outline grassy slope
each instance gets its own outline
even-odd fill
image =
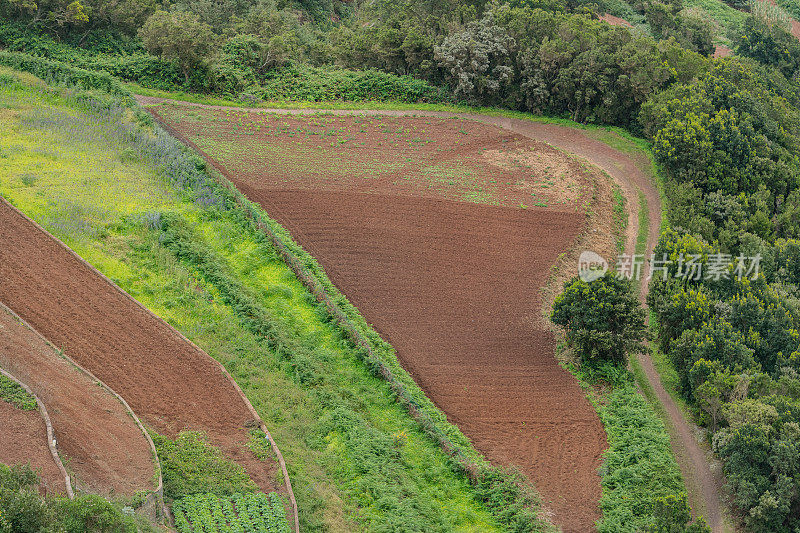
[[[715,22],[719,29],[715,39],[715,44],[732,47],[731,35],[736,32],[743,22],[747,15],[743,12],[737,10],[720,0],[685,0],[683,5],[687,8],[693,8],[701,10],[705,12],[711,20]]]
[[[288,462],[305,530],[351,531],[383,524],[404,524],[426,530],[490,531],[499,529],[488,511],[477,501],[467,480],[452,473],[445,455],[421,432],[405,410],[394,402],[386,384],[369,373],[335,327],[328,323],[299,282],[269,247],[243,228],[233,216],[194,204],[171,188],[155,167],[138,159],[135,151],[112,135],[107,124],[83,115],[61,97],[42,90],[0,87],[0,192],[161,317],[167,320],[227,367],[271,429]],[[159,243],[159,233],[147,225],[154,212],[177,214],[205,246],[224,260],[225,266],[274,313],[274,320],[315,358],[315,365],[325,373],[309,384],[300,368],[275,354],[264,341],[245,329],[232,308],[221,301],[217,288],[206,282],[193,267],[180,261]]]

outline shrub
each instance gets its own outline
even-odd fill
[[[8,402],[12,404],[19,409],[26,410],[37,410],[37,405],[36,399],[31,395],[21,386],[17,383],[4,375],[0,374],[0,400]]]
[[[250,492],[256,490],[256,486],[241,466],[225,458],[219,450],[211,445],[203,433],[192,431],[183,431],[173,440],[161,435],[152,435],[161,464],[165,498],[177,499],[191,494],[210,493],[221,495],[230,495],[237,492]]]
[[[568,342],[577,352],[584,362],[595,363],[610,361],[620,364],[625,364],[627,353],[644,350],[642,342],[646,339],[645,318],[644,312],[634,294],[631,282],[620,277],[614,272],[607,272],[604,276],[588,283],[577,277],[565,283],[563,292],[555,299],[550,319],[555,323],[565,328]]]
[[[66,499],[57,499],[56,514],[59,518],[60,525],[65,533],[82,533],[86,532],[109,533],[137,533],[137,527],[135,521],[132,517],[124,515],[121,511],[107,500],[97,495],[81,495],[72,500]]]

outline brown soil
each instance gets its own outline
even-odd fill
[[[285,186],[285,174],[258,158],[257,145],[264,142],[287,143],[284,136],[266,141],[255,134],[248,159],[231,149],[219,159],[229,178],[251,199],[260,203],[322,264],[335,284],[397,350],[401,362],[427,394],[492,462],[516,466],[534,481],[554,519],[565,531],[590,531],[599,516],[600,481],[597,471],[606,442],[601,422],[572,376],[556,364],[554,338],[541,317],[542,291],[561,252],[570,248],[587,221],[578,204],[589,196],[588,170],[551,148],[489,126],[463,121],[385,118],[395,128],[424,129],[433,141],[417,148],[372,149],[380,158],[374,166],[406,156],[413,158],[387,176],[367,181],[358,174],[327,167],[323,175],[304,173],[300,166],[292,177],[293,191]],[[513,172],[539,176],[544,169],[561,177],[546,188],[551,206],[538,210],[473,204],[446,199],[450,191],[428,188],[413,166],[455,158],[467,172],[476,168],[484,192],[502,205],[517,203],[534,185]],[[193,142],[230,142],[232,134],[207,123],[203,128],[182,128]],[[295,131],[306,121],[280,116],[286,129]],[[240,124],[256,124],[264,116],[235,116]],[[384,140],[368,130],[362,139],[368,146]],[[347,129],[354,119],[338,118],[335,127]],[[396,186],[397,177],[404,172],[413,176]],[[276,149],[276,160],[294,147]],[[567,201],[554,207],[561,190]],[[442,135],[454,127],[467,133]],[[306,143],[319,143],[318,137],[310,137]]]
[[[41,489],[44,494],[52,494],[65,495],[65,479],[60,470],[56,465],[47,442],[47,430],[44,420],[38,410],[26,411],[19,409],[7,402],[0,400],[0,462],[7,465],[28,464],[38,473],[41,479]]]
[[[201,150],[212,154],[226,165],[228,171],[243,181],[260,180],[268,168],[271,190],[332,190],[406,196],[444,198],[515,207],[523,205],[533,209],[552,208],[560,210],[579,209],[591,194],[584,171],[571,160],[544,143],[533,142],[526,138],[473,122],[439,118],[357,117],[318,116],[312,119],[274,114],[204,110],[190,111],[180,106],[163,106],[152,112],[189,137]]]
[[[600,16],[600,19],[614,26],[623,26],[631,28],[633,27],[631,23],[624,19],[607,13]]]
[[[12,314],[0,308],[0,365],[29,386],[45,405],[51,420],[59,451],[73,475],[73,484],[85,491],[107,495],[133,496],[138,490],[153,490],[155,471],[149,443],[122,403],[60,355],[39,336],[17,320]]]
[[[214,361],[140,306],[49,236],[1,200],[0,202],[0,299],[39,332],[123,397],[147,426],[170,437],[185,429],[205,431],[213,444],[220,447],[226,456],[244,466],[255,482],[264,490],[273,490],[273,463],[259,461],[246,446],[250,436],[245,425],[253,420],[245,403]]]
[[[585,159],[610,174],[621,187],[627,200],[628,214],[628,233],[625,246],[627,253],[634,253],[638,224],[639,193],[643,193],[647,204],[649,225],[645,256],[649,256],[657,243],[661,218],[660,197],[650,172],[650,162],[641,154],[633,156],[615,149],[592,137],[591,133],[560,125],[534,122],[526,120],[466,113],[419,111],[280,109],[273,109],[272,112],[296,115],[326,113],[336,115],[393,116],[397,117],[409,115],[442,118],[451,117],[474,120],[486,124],[493,124],[533,140],[544,142]],[[724,481],[719,469],[712,470],[706,453],[695,437],[694,426],[685,417],[665,389],[651,359],[644,354],[639,357],[649,383],[668,416],[673,449],[682,471],[689,495],[689,500],[695,512],[703,515],[715,533],[723,532],[722,501],[722,485]],[[244,111],[240,108],[181,103],[180,105],[217,110]],[[138,96],[138,101],[144,105],[160,104],[164,99]],[[647,282],[641,284],[640,298],[643,302],[647,293]],[[248,111],[266,111],[258,108]]]
[[[718,58],[727,57],[734,53],[732,49],[726,46],[722,45],[717,45],[713,54],[713,58]]]

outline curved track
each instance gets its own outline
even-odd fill
[[[175,102],[180,104],[215,109],[292,114],[307,114],[417,116],[467,119],[496,126],[537,141],[542,141],[581,158],[605,171],[620,185],[627,200],[629,232],[626,239],[626,251],[630,254],[634,253],[636,238],[635,230],[639,227],[639,194],[643,194],[647,204],[649,225],[645,257],[649,257],[657,242],[660,231],[661,215],[660,196],[650,171],[650,162],[644,154],[633,156],[613,148],[580,129],[528,120],[479,114],[415,110],[410,111],[242,108]],[[650,384],[671,422],[672,446],[686,482],[690,503],[697,513],[703,515],[715,533],[724,531],[721,497],[722,473],[712,471],[706,453],[696,440],[694,430],[663,386],[660,377],[649,356],[641,355],[639,359]],[[166,100],[152,97],[136,96],[141,105],[159,104]],[[647,281],[641,283],[640,299],[643,303],[647,292]]]

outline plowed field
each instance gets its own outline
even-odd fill
[[[220,447],[226,456],[244,466],[255,482],[265,490],[272,490],[272,464],[259,461],[247,447],[249,436],[246,425],[252,418],[246,405],[220,369],[211,359],[146,311],[72,254],[58,242],[0,200],[0,299],[39,332],[123,397],[147,426],[170,437],[185,429],[205,431],[214,445]]]
[[[56,465],[47,443],[47,431],[45,422],[41,415],[38,411],[30,411],[20,410],[10,403],[0,400],[0,463],[9,465],[22,464],[28,464],[39,474],[41,481],[41,491],[46,494],[53,494],[66,495],[65,479]]]
[[[596,472],[606,443],[603,426],[574,379],[555,362],[553,337],[541,320],[542,290],[560,253],[568,250],[585,226],[584,206],[589,196],[582,167],[550,147],[488,125],[443,119],[359,118],[313,119],[189,108],[183,111],[177,106],[156,109],[185,138],[199,146],[245,194],[259,203],[320,261],[336,285],[397,350],[402,363],[439,407],[471,438],[477,448],[498,464],[516,465],[535,482],[556,522],[566,531],[590,531],[599,515],[600,478]]]
[[[91,492],[132,497],[139,490],[153,490],[155,470],[148,441],[121,402],[62,357],[48,344],[9,313],[0,308],[0,365],[29,386],[45,405],[50,416],[59,451],[67,460],[78,487]]]

